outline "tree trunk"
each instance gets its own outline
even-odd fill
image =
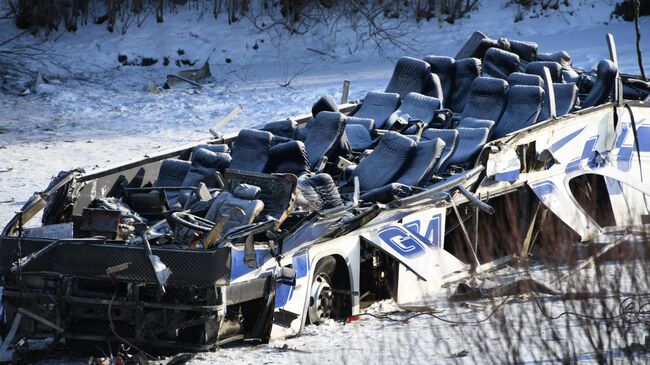
[[[156,14],[156,17],[157,23],[162,23],[163,21],[164,2],[164,0],[159,0],[158,3]]]

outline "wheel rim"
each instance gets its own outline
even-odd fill
[[[314,280],[312,287],[309,308],[309,320],[311,324],[319,324],[323,322],[327,319],[331,318],[333,310],[333,306],[332,289],[329,277],[324,273],[319,273]]]

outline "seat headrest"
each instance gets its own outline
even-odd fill
[[[549,69],[551,76],[552,81],[558,83],[562,82],[562,68],[560,64],[556,62],[548,61],[536,61],[528,63],[526,67],[526,73],[531,74],[539,75],[540,77],[544,78],[543,68],[546,67]]]
[[[426,62],[430,65],[431,71],[432,73],[441,74],[455,74],[455,61],[452,57],[431,55],[425,57],[424,60]]]
[[[235,145],[240,144],[240,145],[247,144],[255,144],[259,143],[270,146],[273,141],[273,136],[270,132],[253,129],[241,129],[235,141]]]
[[[517,54],[520,58],[522,60],[529,62],[533,61],[537,56],[538,44],[533,42],[525,41],[510,40],[510,52]]]
[[[483,119],[479,119],[471,117],[465,117],[459,122],[458,127],[465,128],[487,128],[490,130],[494,127],[495,123],[495,121]]]
[[[571,66],[572,61],[571,57],[567,52],[563,51],[552,53],[541,53],[537,55],[537,59],[541,61],[549,61],[558,63],[562,66],[567,66],[565,67]]]
[[[334,98],[330,95],[325,95],[318,99],[313,105],[311,111],[314,117],[323,111],[335,112],[339,112],[338,106]]]
[[[201,148],[209,150],[213,152],[230,153],[230,149],[228,145],[226,144],[200,144],[196,146],[195,145],[194,150]]]
[[[472,82],[471,91],[471,95],[486,96],[494,96],[492,95],[500,96],[505,94],[508,88],[508,83],[501,79],[489,77],[478,77]]]
[[[375,123],[373,119],[369,118],[353,117],[349,117],[348,115],[347,120],[347,126],[356,125],[360,125],[364,127],[369,131],[373,131],[375,127]]]
[[[220,152],[213,152],[207,149],[199,148],[195,149],[192,155],[191,161],[193,165],[197,165],[208,168],[214,169],[221,170],[229,166],[231,161],[231,157],[229,154]]]
[[[364,98],[362,107],[365,106],[373,106],[390,107],[394,108],[393,110],[397,109],[397,108],[400,103],[400,98],[399,94],[395,93],[384,92],[374,91],[369,91]]]
[[[489,76],[506,79],[508,75],[518,70],[520,60],[518,55],[496,48],[489,48],[485,55],[483,63],[483,72]]]
[[[456,74],[456,79],[465,78],[474,78],[481,74],[481,61],[476,58],[465,58],[455,62]]]
[[[509,75],[507,81],[510,86],[519,85],[527,85],[543,87],[544,83],[543,79],[539,75],[533,74],[529,74],[518,72],[514,72]]]
[[[485,37],[487,38],[482,39],[476,48],[472,56],[473,57],[481,58],[481,59],[485,57],[486,52],[491,48],[496,48],[504,50],[510,50],[511,46],[509,40],[505,38],[499,38],[498,40]]]
[[[422,138],[429,140],[440,138],[449,147],[454,144],[456,139],[458,136],[458,131],[454,129],[440,129],[426,128],[422,134]]]
[[[286,119],[287,120],[276,121],[270,122],[265,124],[262,128],[262,130],[269,132],[277,136],[293,139],[295,136],[297,128],[297,124],[294,120]]]
[[[386,149],[386,150],[400,154],[404,153],[410,149],[415,148],[416,144],[414,140],[396,132],[391,131],[386,133],[380,138],[378,148],[380,146]]]
[[[346,117],[343,113],[335,112],[324,111],[317,114],[313,122],[312,127],[312,133],[316,130],[320,130],[324,129],[329,130],[339,130],[345,127]]]

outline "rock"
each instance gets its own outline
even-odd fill
[[[469,352],[467,350],[463,350],[461,351],[456,353],[451,356],[453,358],[457,358],[464,357],[468,356]]]
[[[144,57],[141,62],[140,65],[143,66],[150,66],[155,64],[159,61],[157,59],[149,57]]]

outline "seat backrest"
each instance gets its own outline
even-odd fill
[[[440,174],[445,172],[449,163],[449,159],[454,153],[458,145],[458,131],[454,129],[437,129],[429,128],[424,130],[421,138],[429,140],[441,139],[445,144],[439,159],[434,166],[432,170],[434,174]]]
[[[556,62],[550,61],[535,61],[527,64],[525,69],[526,73],[538,75],[544,79],[544,75],[543,68],[546,67],[549,69],[551,76],[552,81],[555,83],[562,83],[562,68],[560,64]]]
[[[434,73],[430,73],[427,81],[428,85],[426,89],[425,95],[439,99],[442,107],[444,96],[442,89],[441,81],[438,75]]]
[[[370,118],[352,117],[349,116],[345,118],[347,119],[346,124],[347,126],[354,125],[360,125],[367,129],[369,131],[373,131],[375,128],[375,124],[374,120]]]
[[[452,156],[450,157],[449,164],[456,165],[464,167],[468,167],[473,165],[479,153],[487,141],[489,132],[487,128],[455,128],[458,132],[458,145]]]
[[[473,81],[466,105],[461,115],[463,117],[471,117],[479,119],[485,119],[497,121],[501,115],[506,103],[506,96],[508,88],[508,84],[504,80],[490,77],[478,77]]]
[[[400,175],[396,182],[399,183],[412,186],[425,186],[430,180],[434,173],[434,168],[440,157],[445,146],[445,143],[439,138],[421,141],[417,143],[415,156],[410,162],[405,170]]]
[[[482,119],[478,119],[470,117],[466,117],[461,119],[457,127],[466,128],[486,128],[490,131],[489,136],[490,138],[494,131],[496,123],[495,121]]]
[[[489,76],[502,79],[507,79],[508,75],[518,70],[520,60],[518,55],[510,52],[493,47],[493,48],[488,49],[483,60],[483,67],[482,72],[484,76]]]
[[[522,73],[520,72],[514,72],[509,75],[507,79],[509,86],[522,85],[528,85],[535,86],[544,87],[544,83],[543,79],[539,75]]]
[[[468,58],[455,61],[455,72],[454,85],[450,99],[445,106],[455,113],[460,113],[464,110],[473,81],[480,75],[481,69],[481,61],[476,58]]]
[[[450,103],[452,91],[454,84],[456,70],[455,65],[455,61],[452,57],[438,56],[432,56],[424,57],[424,61],[428,63],[431,68],[431,72],[437,75],[440,81],[443,95],[443,105],[447,105]]]
[[[554,90],[556,110],[556,114],[558,117],[572,112],[576,104],[577,100],[578,92],[578,88],[575,84],[571,83],[554,83]]]
[[[536,58],[540,61],[547,61],[559,63],[562,66],[570,66],[572,62],[571,56],[565,51],[561,51],[553,53],[539,53]]]
[[[359,152],[363,151],[366,149],[370,148],[373,143],[372,138],[368,129],[364,126],[360,124],[346,124],[346,136],[352,151]]]
[[[337,186],[330,175],[325,173],[320,173],[312,176],[304,175],[299,178],[297,188],[298,192],[295,205],[299,209],[309,211],[320,211],[335,208],[343,205]]]
[[[311,110],[313,118],[318,114],[323,111],[335,112],[339,112],[338,106],[334,98],[330,95],[325,95],[318,99],[313,105]]]
[[[578,102],[578,89],[576,85],[572,83],[553,83],[552,85],[555,97],[556,115],[558,117],[566,114],[572,111]],[[547,95],[545,95],[542,102],[541,111],[538,117],[538,122],[544,121],[550,119],[550,108]],[[548,89],[544,88],[545,93],[548,94]]]
[[[405,96],[397,112],[399,116],[408,115],[411,120],[421,120],[427,125],[432,121],[436,110],[440,109],[441,104],[439,99],[413,92],[412,92]]]
[[[527,41],[509,40],[510,46],[510,52],[517,54],[521,60],[528,62],[534,61],[537,56],[538,44],[536,43]]]
[[[372,153],[362,159],[353,171],[352,176],[358,177],[361,190],[364,191],[383,186],[394,181],[400,175],[407,164],[414,156],[416,148],[416,144],[413,140],[395,132],[388,132],[380,138],[377,146]]]
[[[232,161],[230,165],[231,169],[253,172],[257,172],[261,173],[265,171],[269,158],[269,150],[273,143],[274,137],[270,132],[251,129],[242,129],[239,133],[237,138],[234,143],[232,150]]]
[[[206,214],[205,218],[215,223],[224,217],[228,217],[226,222],[222,230],[222,237],[230,230],[237,227],[253,223],[264,208],[264,204],[261,200],[255,199],[242,199],[237,197],[228,191],[224,191],[218,195],[208,210]]]
[[[183,179],[189,170],[192,162],[175,159],[167,159],[162,162],[157,179],[154,184],[155,187],[173,187],[182,186]]]
[[[605,102],[611,94],[616,82],[617,69],[614,63],[609,60],[601,60],[597,67],[597,77],[595,82],[590,91],[581,104],[582,108],[586,108],[599,105]]]
[[[271,173],[290,173],[299,176],[302,174],[309,172],[309,163],[306,150],[303,142],[299,141],[291,141],[287,142],[281,143],[270,148],[270,156],[267,171]]]
[[[397,110],[400,104],[400,96],[396,93],[389,93],[370,91],[366,95],[360,107],[353,115],[354,117],[363,118],[368,118],[374,120],[375,129],[383,129],[386,121],[396,109]]]
[[[345,153],[348,146],[345,130],[346,122],[346,117],[342,113],[323,111],[316,115],[312,125],[310,133],[304,143],[306,148],[311,170],[316,168],[319,162],[323,156],[327,156],[328,161],[336,163],[336,157]]]
[[[297,124],[294,120],[286,119],[287,120],[276,121],[270,122],[265,124],[261,129],[265,131],[269,132],[276,136],[292,139],[296,138],[297,130]]]
[[[494,133],[494,138],[500,138],[512,132],[528,127],[536,122],[541,111],[542,105],[542,101],[544,97],[544,91],[540,86],[521,85],[511,86],[508,92],[507,104],[503,114],[497,124]]]
[[[427,83],[430,72],[430,68],[429,64],[421,60],[409,57],[403,57],[398,60],[388,85],[385,90],[385,92],[392,93],[398,93],[403,99],[408,93],[413,92],[421,93],[426,91]]]
[[[223,172],[231,163],[231,156],[225,153],[217,152],[213,152],[202,148],[198,148],[193,151],[191,160],[191,164],[180,186],[190,186],[195,187],[201,182],[205,183],[207,187],[216,187],[216,182],[215,171]]]

